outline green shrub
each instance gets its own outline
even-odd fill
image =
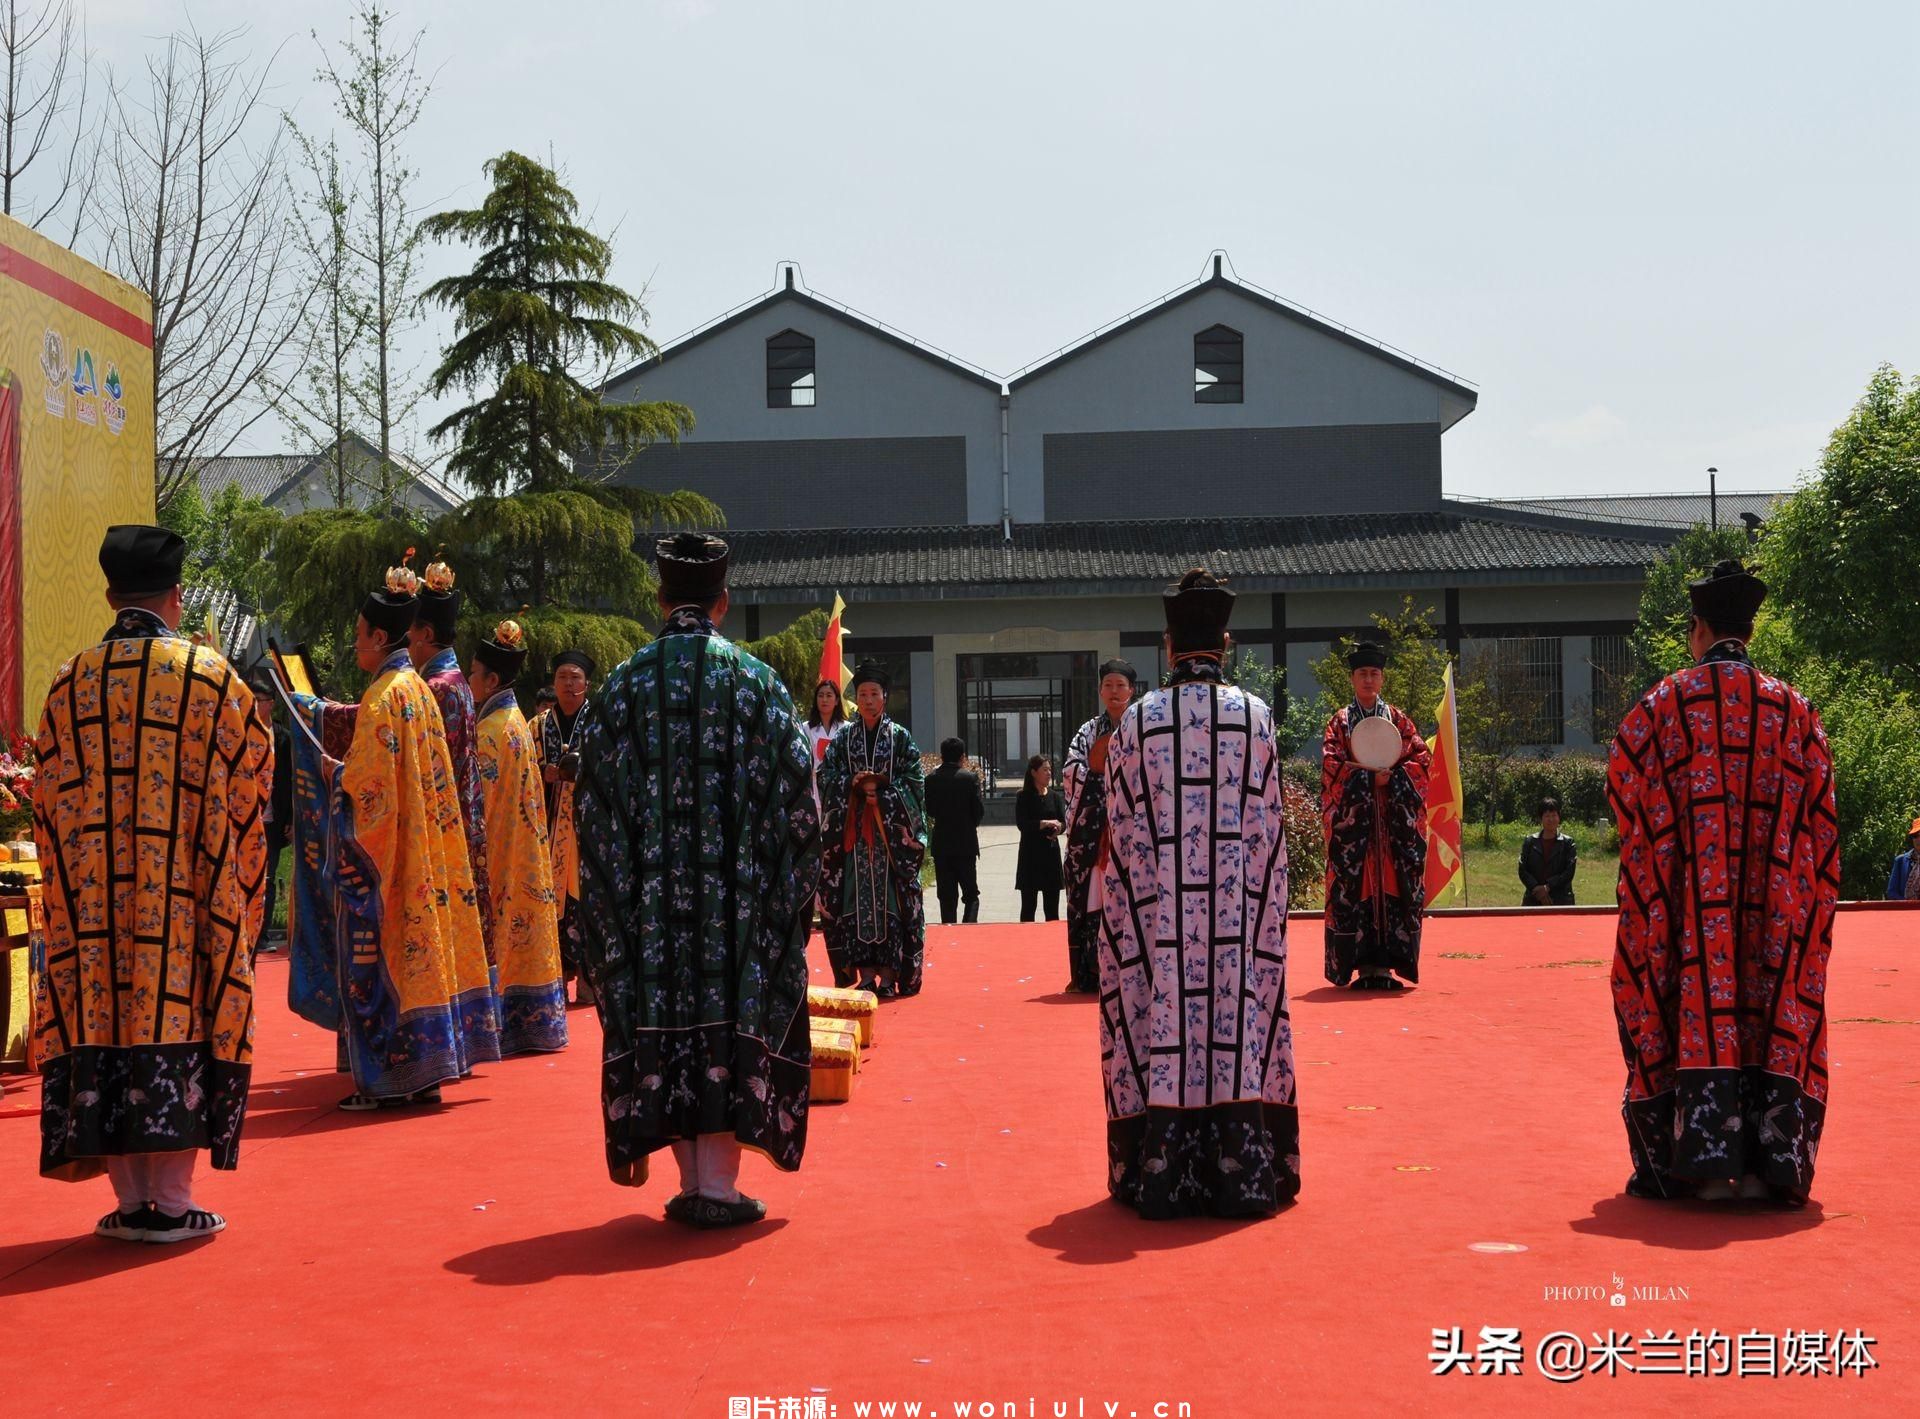
[[[1289,907],[1304,907],[1317,900],[1323,887],[1326,863],[1325,846],[1319,803],[1317,767],[1300,760],[1289,759],[1283,762],[1283,803],[1289,862]],[[1306,773],[1296,771],[1296,766],[1311,772],[1311,789],[1306,785]]]
[[[1485,822],[1490,791],[1493,795],[1496,820],[1534,822],[1539,801],[1546,796],[1559,799],[1563,817],[1570,823],[1604,822],[1609,816],[1606,800],[1606,763],[1604,753],[1596,751],[1570,753],[1549,757],[1508,759],[1494,778],[1494,763],[1487,755],[1467,755],[1464,776],[1464,812],[1469,823]]]
[[[1892,858],[1904,849],[1908,826],[1920,810],[1920,706],[1908,695],[1891,692],[1882,678],[1868,672],[1835,670],[1829,663],[1810,660],[1801,664],[1796,684],[1820,712],[1834,760],[1836,810],[1841,839],[1842,898],[1875,899],[1883,896]]]

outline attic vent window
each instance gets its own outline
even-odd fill
[[[1205,404],[1244,403],[1243,369],[1244,365],[1242,333],[1223,325],[1216,325],[1194,336],[1194,402]]]
[[[811,337],[789,328],[767,339],[767,404],[769,408],[813,407],[816,402],[815,359],[815,342]]]

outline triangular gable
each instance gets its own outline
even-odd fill
[[[663,347],[660,352],[611,376],[602,388],[603,395],[709,340],[784,303],[837,322],[889,344],[972,383],[1000,392],[1003,386],[999,378],[890,329],[847,308],[815,296],[791,284],[791,272],[788,284]]]
[[[1440,370],[1221,274],[1217,263],[1213,275],[1087,337],[1015,375],[1008,383],[1008,391],[1017,391],[1087,353],[1210,292],[1225,291],[1259,309],[1284,318],[1439,387],[1463,406],[1449,425],[1477,405],[1477,390]]]

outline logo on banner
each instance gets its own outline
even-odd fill
[[[47,413],[56,418],[65,417],[67,372],[64,340],[57,331],[49,328],[44,333],[40,365],[45,381],[43,396]]]
[[[83,347],[76,353],[73,367],[72,386],[75,397],[75,416],[78,422],[90,425],[98,424],[99,413],[98,388],[93,353]]]
[[[116,362],[108,361],[103,386],[104,395],[103,410],[107,427],[110,433],[117,436],[122,432],[126,419],[126,410],[123,400],[123,386]]]

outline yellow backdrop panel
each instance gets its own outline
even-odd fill
[[[106,525],[154,520],[155,436],[150,304],[138,290],[10,218],[0,215],[0,362],[13,382],[19,402],[21,624],[0,629],[23,644],[22,705],[0,705],[0,721],[10,720],[32,733],[46,689],[63,660],[99,639],[110,617],[96,554]]]

